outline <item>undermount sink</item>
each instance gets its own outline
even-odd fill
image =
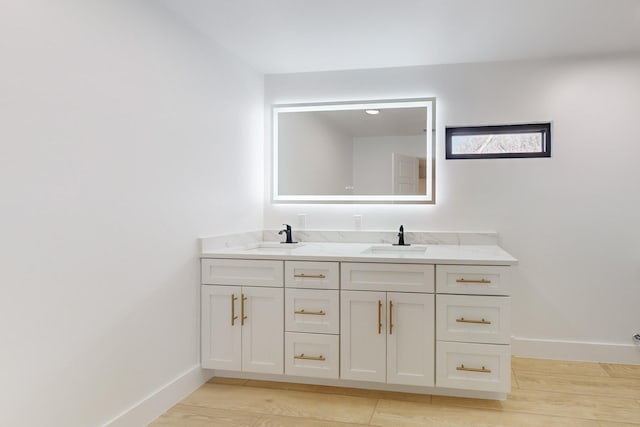
[[[267,242],[259,242],[259,243],[249,246],[244,251],[277,251],[288,250],[298,248],[304,246],[304,244],[299,242],[293,243],[268,242]]]
[[[364,254],[397,254],[416,255],[420,255],[424,254],[428,247],[422,246],[405,246],[383,245],[375,245],[371,246],[362,252]]]

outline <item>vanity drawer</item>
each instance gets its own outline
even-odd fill
[[[294,261],[285,261],[284,267],[285,275],[285,286],[289,287],[321,289],[339,289],[339,263],[335,262],[316,262]]]
[[[304,332],[334,334],[339,334],[339,290],[323,290],[301,289],[289,288],[285,290],[285,330],[293,332]]]
[[[339,336],[335,335],[310,334],[286,332],[285,335],[285,375],[291,375],[311,377],[332,378],[337,379],[339,375]]]
[[[395,264],[373,263],[341,263],[341,289],[350,290],[363,290],[430,293],[434,292],[434,266],[423,264]]]
[[[459,265],[438,265],[436,269],[436,288],[438,293],[451,294],[497,295],[510,295],[510,267],[506,266],[481,266]]]
[[[470,342],[477,343],[510,344],[510,297],[490,296],[441,295],[436,295],[436,334],[437,340]]]
[[[511,386],[511,373],[510,348],[506,345],[474,344],[466,343],[438,342],[436,344],[436,386],[450,388],[508,393]]]
[[[214,259],[201,259],[201,278],[202,284],[233,285],[275,287],[283,287],[283,261],[261,260]]]

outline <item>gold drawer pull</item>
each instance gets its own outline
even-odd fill
[[[471,368],[465,367],[462,363],[461,366],[457,367],[456,366],[456,370],[462,371],[466,371],[484,373],[490,373],[493,372],[489,369],[486,369],[483,365],[482,368]]]
[[[231,294],[231,326],[234,326],[235,324],[235,320],[239,318],[237,317],[239,316],[235,315],[235,302],[238,298],[233,294]]]
[[[382,301],[380,300],[378,300],[378,323],[377,328],[379,336],[381,333],[382,325],[382,321],[381,317],[382,313]]]
[[[325,316],[326,314],[323,310],[317,311],[305,311],[303,308],[302,310],[294,311],[295,314],[310,315],[314,315]]]
[[[323,279],[327,277],[323,274],[312,275],[308,275],[303,273],[299,274],[294,274],[294,277],[297,278],[314,278]]]
[[[488,321],[483,318],[480,320],[474,320],[464,319],[464,317],[460,317],[462,318],[456,319],[456,322],[463,323],[483,324],[488,325],[492,323],[491,321]]]
[[[315,356],[305,356],[305,354],[303,352],[302,354],[294,356],[294,359],[310,360],[317,361],[325,361],[326,359],[323,355]]]
[[[491,280],[484,279],[475,280],[477,279],[467,279],[461,278],[456,280],[457,283],[465,283],[484,284],[490,284],[491,282]]]
[[[393,304],[391,300],[389,302],[389,335],[392,335],[393,327]]]
[[[245,314],[245,302],[248,298],[246,297],[244,293],[241,293],[241,326],[244,326],[245,322],[248,318]]]

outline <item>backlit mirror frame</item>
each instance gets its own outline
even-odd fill
[[[394,204],[435,204],[435,196],[434,125],[435,119],[435,97],[426,98],[360,101],[294,104],[273,104],[272,109],[272,175],[272,203],[315,203],[336,204],[359,203]],[[415,108],[422,107],[426,108],[425,127],[426,171],[426,194],[422,195],[287,195],[279,194],[278,179],[279,174],[278,155],[279,151],[278,138],[278,118],[281,113],[301,112],[355,110],[376,109],[382,110],[390,108]]]

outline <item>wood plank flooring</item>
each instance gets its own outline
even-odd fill
[[[453,427],[517,426],[522,427],[640,427],[640,366],[512,358],[512,391],[507,401],[497,401],[399,393],[334,387],[235,379],[215,378],[208,382],[153,422],[150,426],[197,427],[210,426],[233,427],[353,427],[361,426],[404,427],[426,426]]]

